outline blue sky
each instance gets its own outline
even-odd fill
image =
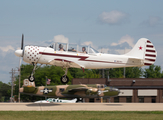
[[[6,82],[6,83],[10,81],[10,72],[12,68],[16,68],[19,63],[19,59],[14,55],[14,51],[20,47],[21,34],[24,33],[25,37],[25,44],[44,45],[49,41],[55,41],[60,40],[64,41],[67,40],[71,43],[75,43],[90,44],[98,50],[103,48],[103,52],[110,53],[122,54],[125,48],[129,51],[137,41],[139,39],[143,37],[148,38],[154,45],[158,53],[158,56],[155,64],[163,67],[162,59],[163,59],[162,47],[163,41],[163,7],[162,9],[163,1],[161,0],[136,0],[138,1],[130,0],[64,0],[25,0],[2,0],[0,3],[0,46],[0,67],[1,65],[0,74],[0,81]]]

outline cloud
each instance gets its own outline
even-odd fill
[[[94,45],[92,41],[86,41],[84,42],[80,45],[90,46],[94,48],[95,49],[99,48],[98,47]]]
[[[126,35],[122,37],[121,38],[118,43],[111,43],[111,46],[115,46],[120,45],[126,42],[126,44],[127,42],[130,47],[134,47],[134,42],[133,44],[134,40],[134,39],[128,35]]]
[[[13,69],[17,69],[17,68],[19,64],[19,58],[15,56],[14,52],[13,51],[11,52],[4,52],[2,53],[2,51],[0,51],[1,54],[3,54],[5,53],[5,55],[1,55],[0,59],[0,63],[1,69],[0,70],[0,74],[1,78],[0,76],[0,81],[7,83],[11,80],[11,74],[8,73],[11,72],[12,67]]]
[[[102,48],[97,50],[100,52],[103,53],[109,53],[110,51],[110,49],[108,48]]]
[[[68,41],[69,39],[63,35],[57,35],[56,37],[55,35],[53,41],[55,42],[68,43]]]
[[[132,50],[130,49],[124,48],[126,49],[116,49],[115,51],[119,54],[124,54],[129,52],[130,51]]]
[[[102,23],[106,23],[111,25],[115,25],[124,23],[128,21],[128,16],[129,18],[128,14],[127,14],[123,12],[114,10],[115,11],[108,12],[104,12],[99,15],[99,19]]]
[[[162,24],[162,19],[160,17],[154,16],[150,16],[147,20],[143,21],[140,25],[141,25],[149,27],[154,27]]]
[[[9,45],[5,47],[0,47],[0,49],[4,52],[8,52],[10,50],[14,51],[15,49],[10,45]]]
[[[85,41],[87,42],[83,42],[82,45],[88,45],[86,46],[90,45],[93,46],[93,43],[90,41]]]
[[[160,65],[163,71],[163,64],[162,60],[163,58],[162,45],[161,44],[156,46],[154,45],[156,49],[157,53],[157,55],[155,65]]]
[[[45,45],[43,46],[48,45],[49,45],[56,42],[63,43],[68,43],[69,39],[63,35],[58,35],[54,36],[55,37],[51,40],[48,40],[41,43],[41,45]]]
[[[99,46],[98,50],[101,52],[102,50],[103,53],[118,54],[123,54],[129,52],[134,46],[134,40],[131,36],[127,35],[126,35],[122,37],[121,37],[119,41],[117,42],[112,43],[109,45]]]

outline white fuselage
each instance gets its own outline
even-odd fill
[[[50,99],[37,101],[34,103],[76,103],[77,99],[76,98],[72,100],[66,100],[60,99],[56,98],[58,99],[52,98],[48,98]]]
[[[76,50],[74,49],[67,49],[70,47],[69,44],[66,44],[66,49],[61,49],[67,51],[59,51],[57,47],[55,47],[59,44],[55,43],[53,46],[48,47],[28,46],[27,45],[24,49],[18,50],[15,51],[15,55],[19,57],[23,57],[23,60],[28,63],[32,63],[37,64],[37,63],[44,64],[54,65],[68,68],[70,67],[86,69],[96,69],[111,68],[130,67],[135,67],[148,66],[153,65],[155,61],[157,56],[157,52],[155,49],[154,45],[149,40],[145,38],[142,38],[138,40],[138,41],[131,51],[123,55],[104,54],[100,53],[99,53],[92,48],[91,47],[87,47],[86,51],[84,51],[86,53],[79,52],[77,51],[79,50],[78,45]],[[61,45],[63,47],[60,43],[59,46]],[[82,50],[83,51],[83,47]]]
[[[26,46],[24,52],[23,60],[28,63],[34,63],[47,64],[59,66],[67,65],[69,67],[81,68],[88,69],[95,69],[110,68],[129,67],[142,66],[143,64],[139,61],[141,60],[134,60],[135,57],[123,55],[104,54],[100,53],[92,54],[88,54],[76,52],[60,51],[54,51],[54,49],[52,48],[46,47],[30,46]],[[132,61],[130,60],[129,59],[133,58]],[[69,63],[70,64],[65,64],[65,63]],[[76,64],[73,64],[74,63]]]

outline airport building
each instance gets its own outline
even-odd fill
[[[103,99],[103,102],[122,103],[163,103],[163,79],[161,78],[112,78],[108,79],[104,78],[95,79],[85,78],[81,79],[79,78],[75,78],[72,80],[72,84],[105,84],[108,86],[116,87],[116,88],[120,89],[121,92],[118,97],[112,97],[109,99]],[[100,99],[92,99],[84,98],[85,102],[101,102]]]

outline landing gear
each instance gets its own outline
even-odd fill
[[[35,81],[35,77],[31,75],[32,76],[28,76],[30,77],[28,78],[30,82],[34,82]]]
[[[67,75],[65,75],[60,78],[60,79],[63,84],[67,84],[69,81],[69,77],[68,79]]]
[[[42,64],[41,65],[37,67],[37,63],[34,65],[34,63],[32,63],[34,67],[30,76],[29,76],[28,80],[31,82],[34,82],[35,80],[34,74],[36,69],[38,69]],[[37,67],[37,68],[36,67]]]
[[[66,66],[66,70],[65,71],[64,69],[65,73],[60,79],[63,84],[67,84],[69,81],[69,79],[67,75],[68,68]]]
[[[83,98],[77,98],[77,101],[75,102],[83,102]]]

